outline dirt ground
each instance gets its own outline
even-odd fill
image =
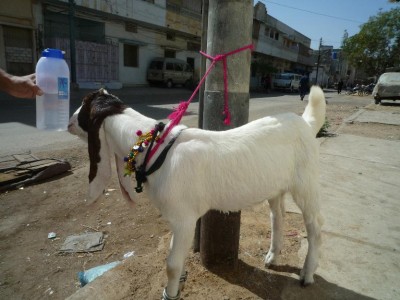
[[[66,151],[59,151],[35,153],[38,157],[64,158],[72,164],[72,171],[64,176],[45,182],[0,194],[0,299],[64,299],[80,289],[77,272],[89,269],[96,266],[123,259],[125,253],[135,250],[135,255],[127,260],[128,267],[117,281],[121,284],[111,299],[159,299],[166,282],[165,261],[170,235],[168,226],[159,213],[141,193],[136,206],[133,210],[122,199],[115,177],[104,197],[93,206],[87,206],[85,202],[88,170],[86,149],[82,146]],[[298,274],[302,263],[298,259],[298,252],[306,237],[301,215],[287,212],[285,222],[285,244],[277,267],[268,270],[264,268],[262,260],[269,248],[270,228],[268,205],[264,204],[242,212],[239,265],[235,272],[227,272],[223,270],[207,270],[201,265],[199,255],[191,252],[187,263],[189,278],[181,298],[189,299],[280,299],[283,285],[293,284],[297,297],[292,299],[306,299],[300,295],[305,291],[298,286]],[[330,104],[327,108],[327,116],[330,124],[329,133],[345,133],[379,138],[400,140],[399,126],[375,124],[351,124],[341,126],[344,119],[353,114],[359,108],[349,104]],[[105,235],[105,246],[103,250],[95,253],[60,254],[58,250],[68,236],[93,231],[102,231]],[[400,113],[400,106],[388,105],[368,105],[366,109],[389,110],[395,113]],[[308,297],[319,289],[324,289],[324,279],[317,277],[316,281],[321,283],[308,288]],[[49,232],[56,232],[57,238],[53,240],[47,238]]]

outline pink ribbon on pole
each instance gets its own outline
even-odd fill
[[[223,63],[223,69],[224,89],[224,109],[223,113],[225,116],[224,124],[226,125],[230,125],[231,120],[230,111],[229,113],[228,94],[228,78],[227,57],[229,56],[240,52],[249,49],[253,50],[253,45],[251,44],[246,46],[245,46],[230,52],[224,54],[220,54],[213,57],[201,51],[199,52],[203,55],[209,59],[213,61],[209,69],[210,69],[215,66],[215,65],[218,61],[222,61]]]
[[[165,130],[161,136],[157,143],[151,151],[148,157],[148,162],[158,149],[160,145],[164,142],[165,138],[174,127],[179,124],[189,105],[194,98],[201,86],[205,81],[207,77],[218,61],[223,61],[224,91],[224,109],[223,114],[225,115],[224,124],[230,126],[231,118],[229,110],[228,97],[228,76],[227,57],[231,55],[235,54],[248,49],[253,50],[253,44],[248,45],[224,54],[219,54],[214,57],[205,53],[201,51],[199,52],[204,56],[212,61],[212,62],[189,99],[186,101],[181,102],[177,108],[168,117],[171,121],[169,125]]]

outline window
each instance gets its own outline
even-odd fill
[[[186,64],[184,68],[184,71],[187,72],[193,72],[193,68],[190,64]]]
[[[124,44],[124,66],[129,67],[138,67],[138,46],[134,45]]]
[[[171,62],[167,62],[166,65],[166,70],[174,70],[174,64]]]
[[[169,58],[176,58],[176,52],[173,50],[171,50],[165,49],[164,53],[164,57]]]
[[[187,61],[188,65],[186,65],[186,70],[184,71],[190,71],[191,73],[194,68],[195,64],[195,59],[191,57],[187,57]]]
[[[265,36],[269,36],[270,34],[270,28],[269,27],[265,27],[265,31],[264,32]]]
[[[162,70],[163,68],[163,61],[152,61],[150,65],[149,69]]]
[[[275,40],[279,40],[279,33],[277,32],[275,32]]]
[[[272,30],[270,30],[269,36],[270,38],[274,38],[274,31]]]
[[[175,66],[175,71],[183,71],[183,64],[176,63]]]

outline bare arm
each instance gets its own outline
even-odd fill
[[[4,70],[0,69],[0,90],[1,90],[15,97],[24,98],[33,98],[37,95],[42,95],[43,93],[41,89],[36,85],[35,80],[35,74],[32,74],[24,76],[16,76],[6,73]]]

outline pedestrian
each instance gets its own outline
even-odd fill
[[[264,79],[264,86],[268,94],[270,92],[271,88],[271,78],[270,74],[267,74]]]
[[[300,97],[301,100],[302,102],[305,96],[308,91],[309,86],[308,82],[308,78],[304,73],[300,80],[299,85],[299,87]]]
[[[0,90],[5,92],[15,97],[22,98],[35,98],[36,95],[42,96],[44,92],[36,85],[35,81],[36,77],[35,74],[32,74],[24,76],[17,76],[9,74],[0,68]]]
[[[342,94],[341,93],[343,87],[343,83],[344,84],[342,79],[340,79],[339,83],[338,81],[337,90],[338,94]]]

